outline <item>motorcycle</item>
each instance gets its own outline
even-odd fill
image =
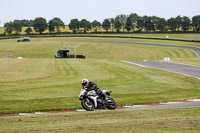
[[[109,91],[105,90],[102,91],[106,96],[107,97],[105,101],[103,98],[104,97],[101,97],[94,92],[95,91],[91,92],[88,92],[84,89],[82,89],[79,95],[79,100],[81,100],[81,104],[83,108],[87,111],[92,111],[96,109],[106,109],[106,108],[110,110],[112,110],[116,109],[117,105],[115,101],[110,97],[108,97],[112,91],[108,92]]]

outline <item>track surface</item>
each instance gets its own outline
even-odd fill
[[[125,109],[137,109],[152,108],[166,108],[181,107],[189,107],[196,106],[200,106],[200,99],[192,99],[194,100],[179,101],[172,102],[162,103],[158,103],[146,104],[140,105],[128,106],[124,106]]]
[[[177,73],[192,77],[194,77],[198,79],[200,79],[200,66],[199,66],[184,64],[170,62],[158,61],[122,61],[125,62],[141,66],[142,67],[146,67],[159,69],[168,71]]]
[[[150,108],[148,109],[153,108],[170,108],[185,107],[200,106],[200,99],[190,99],[192,100],[178,101],[162,103],[155,103],[149,104],[137,105],[129,106],[117,107],[117,109],[145,109]],[[11,114],[6,114],[0,115],[0,117],[12,116],[16,116],[33,115],[49,114],[54,113],[59,113],[76,112],[81,112],[86,110],[83,109],[79,109],[75,111],[70,111],[66,110],[62,111],[57,111],[41,112],[27,113]]]
[[[191,50],[195,52],[198,56],[200,59],[200,48],[198,47],[188,46],[174,45],[170,45],[158,44],[146,43],[132,42],[128,42],[114,41],[94,41],[97,42],[102,42],[115,43],[119,43],[132,44],[147,45],[156,46],[171,47],[186,48]]]

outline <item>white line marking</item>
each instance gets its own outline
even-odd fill
[[[178,64],[191,66],[200,67],[200,66],[196,65],[188,64],[180,63],[174,62],[170,62],[168,63],[173,63]]]
[[[186,100],[188,101],[195,102],[200,101],[200,99],[194,99],[190,100]]]
[[[197,78],[195,79],[200,79],[200,77],[193,76],[186,74],[173,71],[169,70],[160,69],[158,70],[162,70],[175,73],[183,75],[190,77]],[[159,68],[154,68],[157,69]]]
[[[48,114],[48,112],[35,112],[36,115],[43,114]]]
[[[149,68],[149,67],[135,63],[127,61],[121,60],[121,62],[129,63],[132,64],[137,65],[142,67]]]
[[[122,106],[126,108],[133,107],[135,106],[133,106]]]
[[[176,104],[185,103],[183,102],[169,102],[165,103],[161,103],[164,104]]]
[[[85,111],[87,110],[79,109],[75,111],[79,112]]]
[[[31,115],[36,115],[33,113],[19,113],[20,116]]]
[[[132,107],[141,107],[145,105],[143,105],[135,105]]]
[[[196,53],[196,54],[198,57],[199,59],[200,57],[197,52],[192,49],[188,48],[189,49]],[[195,47],[198,48],[200,47]]]
[[[197,78],[195,79],[200,79],[200,77],[193,76],[186,74],[173,71],[169,70],[161,69],[157,68],[149,67],[135,63],[129,61],[119,60],[122,62],[128,63],[136,65],[147,68],[159,69],[160,70],[171,72],[183,75],[190,77]],[[187,65],[189,64],[185,64],[183,65]],[[196,66],[199,67],[200,67],[200,66]],[[195,66],[194,64],[193,66]],[[174,62],[173,61],[173,63],[174,63]],[[178,63],[177,62],[177,64],[178,64]]]

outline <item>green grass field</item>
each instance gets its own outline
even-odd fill
[[[80,107],[80,101],[78,101],[78,95],[81,88],[80,82],[82,78],[87,78],[97,83],[101,89],[113,90],[113,96],[116,100],[119,106],[156,102],[174,100],[178,100],[191,98],[195,98],[199,96],[199,80],[189,77],[154,69],[144,68],[122,62],[119,60],[163,60],[164,57],[170,57],[175,60],[183,59],[188,60],[194,59],[198,61],[196,54],[192,51],[187,49],[137,45],[129,44],[94,42],[97,41],[101,41],[104,39],[94,38],[41,38],[37,39],[32,39],[31,42],[17,43],[16,39],[6,40],[2,40],[0,43],[1,48],[0,63],[0,92],[1,96],[0,113],[30,112],[35,111],[61,110],[68,109],[72,110]],[[77,45],[77,54],[81,54],[86,55],[86,59],[55,59],[54,55],[57,50],[62,48],[63,45]],[[11,59],[5,58],[5,54],[9,53],[16,57],[23,57],[22,61],[16,58]],[[124,39],[117,39],[117,41],[124,41]],[[167,42],[161,41],[157,43],[165,43]],[[186,43],[183,45],[190,45],[190,43]],[[110,41],[114,39],[106,39]],[[140,40],[132,40],[135,41],[142,41]]]
[[[121,41],[144,42],[163,44],[195,46],[199,47],[200,43],[181,42],[132,39],[115,39],[93,38],[68,38],[31,38],[31,42],[26,42],[20,43],[16,41],[18,39],[0,40],[0,114],[26,112],[62,110],[74,110],[82,107],[78,98],[81,87],[80,82],[82,78],[87,78],[92,81],[96,82],[100,89],[107,89],[113,91],[112,96],[116,101],[118,106],[149,103],[182,100],[193,98],[199,98],[200,92],[200,83],[198,79],[164,71],[155,69],[145,68],[130,64],[121,62],[120,60],[163,60],[164,57],[171,57],[172,61],[200,65],[200,60],[194,52],[188,49],[138,45],[103,42],[96,41]],[[55,59],[54,54],[64,45],[77,46],[77,54],[82,54],[86,56],[86,59]],[[13,124],[14,128],[1,128],[0,132],[8,131],[12,132],[17,131],[31,132],[31,126],[19,128],[15,128],[20,124],[16,122],[19,117],[5,117],[0,119],[0,127],[16,118],[16,120]],[[38,120],[34,120],[30,117],[22,117],[35,124],[34,130],[41,130],[48,131],[49,127],[55,133],[57,128],[48,124],[44,128],[38,125],[39,122],[43,123],[50,120],[46,118],[42,121],[44,116],[37,116]],[[199,118],[193,119],[193,111],[199,108],[191,108],[188,116],[191,121],[195,120],[199,120]],[[127,119],[123,119],[113,120],[114,124],[113,128],[117,126],[118,120],[126,124]],[[23,57],[23,59],[12,58],[6,58],[4,54],[11,54],[16,57]],[[95,113],[80,113],[80,118],[88,115],[92,117]],[[153,122],[157,123],[155,119],[150,118],[145,121],[146,124]],[[123,114],[119,111],[115,111],[116,117]],[[99,115],[109,115],[110,112],[103,112]],[[64,122],[58,126],[59,132],[64,130],[60,127]],[[176,124],[176,120],[172,119],[169,114],[166,118],[170,117],[170,119]],[[131,114],[141,113],[136,111],[130,111]],[[63,114],[54,117],[61,117],[68,114]],[[72,130],[76,128],[72,122]],[[161,116],[158,121],[165,119]],[[195,131],[200,128],[198,126],[193,130]],[[122,132],[119,127],[117,132]],[[140,119],[138,118],[139,123],[133,126],[140,124]],[[172,126],[169,132],[175,127]],[[162,113],[162,109],[157,111]],[[80,121],[80,126],[84,123]],[[175,130],[179,131],[177,126]],[[88,129],[83,128],[85,132]],[[130,132],[135,130],[131,128]],[[181,119],[182,123],[185,118]],[[188,128],[191,128],[190,123]],[[107,122],[110,123],[106,117]],[[161,127],[158,131],[163,129]],[[126,113],[126,111],[121,112]]]
[[[120,33],[112,34],[106,33],[102,34],[104,33],[100,34],[76,34],[74,35],[79,35],[84,36],[84,35],[88,36],[86,35],[97,36],[117,36],[132,37],[136,37],[151,38],[161,38],[166,39],[166,36],[168,36],[168,39],[174,39],[187,40],[191,40],[200,41],[200,34],[198,33],[192,33],[188,34],[180,33],[133,33],[129,32],[131,33]]]
[[[151,38],[166,38],[167,35],[168,37],[168,39],[174,39],[189,40],[194,40],[199,41],[200,39],[200,34],[182,34],[166,33],[147,33],[149,34],[145,33],[131,33],[133,34],[129,33],[131,34],[111,34],[111,36],[121,36],[136,37],[142,37],[146,38],[144,37]],[[110,34],[104,34],[105,36]]]
[[[132,42],[153,43],[173,45],[177,45],[194,46],[199,47],[200,43],[183,42],[165,41],[148,40],[142,39],[144,40],[138,39],[121,39],[91,38],[76,38],[65,37],[61,38],[40,38],[36,39],[32,38],[30,42],[22,42],[20,43],[16,41],[18,39],[1,40],[0,44],[1,48],[1,52],[0,56],[1,58],[5,57],[5,54],[11,54],[17,57],[21,56],[27,58],[54,58],[54,54],[56,53],[58,49],[62,49],[63,45],[77,46],[77,54],[82,54],[86,55],[88,59],[114,59],[121,60],[119,59],[134,60],[141,60],[145,59],[150,60],[163,60],[164,57],[168,56],[172,58],[186,58],[195,57],[195,53],[191,52],[190,50],[179,48],[160,47],[141,45],[126,44],[114,43],[105,43],[100,41],[117,41]]]
[[[200,107],[191,107],[187,108],[179,108],[157,109],[148,109],[126,110],[105,111],[83,112],[61,113],[57,114],[53,114],[29,116],[0,117],[0,132],[52,132],[52,133],[57,132],[63,132],[68,133],[77,132],[75,133],[83,132],[92,133],[96,132],[101,133],[125,133],[123,132],[130,133],[134,132],[141,133],[161,133],[159,132],[166,133],[199,133],[200,127],[200,117],[199,115],[200,111]]]

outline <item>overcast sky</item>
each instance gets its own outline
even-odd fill
[[[80,20],[85,18],[90,21],[96,20],[101,22],[107,18],[113,18],[120,14],[124,14],[128,15],[131,13],[136,13],[141,16],[147,15],[152,17],[153,15],[167,19],[171,17],[175,17],[179,15],[183,16],[187,16],[191,18],[196,15],[200,15],[200,0],[0,0],[0,27],[4,26],[4,23],[18,19],[19,20],[24,19],[33,20],[37,17],[44,17],[48,21],[55,17],[59,17],[67,26],[71,19],[77,18]]]

